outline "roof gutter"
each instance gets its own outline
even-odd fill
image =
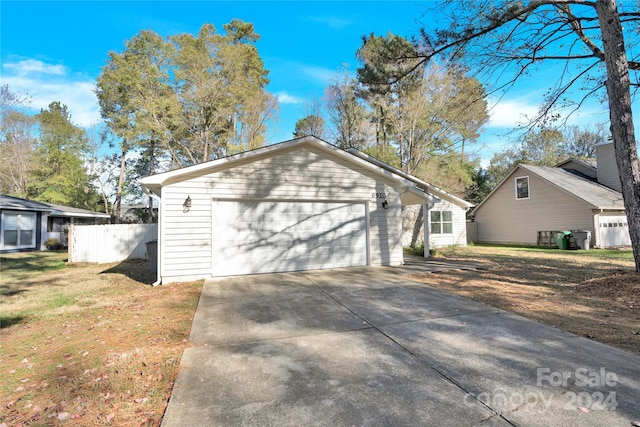
[[[161,225],[162,203],[162,199],[158,196],[152,192],[146,187],[142,185],[143,192],[152,198],[158,201],[158,236],[157,240],[156,261],[156,274],[157,272],[156,281],[152,285],[154,288],[162,283],[161,273],[160,275],[161,267],[161,238],[160,240],[161,232]]]

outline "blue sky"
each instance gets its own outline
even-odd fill
[[[372,33],[383,35],[389,32],[409,37],[417,34],[422,23],[437,24],[437,16],[423,16],[430,2],[401,1],[311,2],[234,1],[155,2],[103,1],[42,2],[1,0],[0,5],[0,82],[9,84],[12,90],[30,94],[35,112],[54,101],[60,101],[68,106],[76,123],[85,127],[100,120],[99,109],[93,92],[96,78],[100,73],[110,50],[122,51],[125,42],[143,29],[151,29],[164,36],[187,32],[196,33],[203,23],[213,23],[219,30],[234,17],[253,23],[261,38],[257,45],[271,81],[267,89],[278,97],[280,105],[280,119],[268,131],[269,142],[277,142],[291,138],[295,122],[305,115],[305,100],[322,98],[324,89],[345,63],[354,71],[358,65],[355,55],[363,36]],[[475,148],[487,162],[494,150],[503,149],[511,138],[503,135],[522,121],[522,114],[534,114],[549,83],[538,76],[523,82],[497,103],[492,102],[492,118]],[[606,121],[608,116],[604,106],[590,103],[573,121],[584,124]]]

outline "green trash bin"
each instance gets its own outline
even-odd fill
[[[553,237],[554,240],[558,249],[562,249],[564,236],[564,232],[560,231],[552,231]]]
[[[564,231],[563,230],[562,235],[561,245],[559,245],[559,248],[563,250],[568,250],[570,246],[571,232],[572,231]]]

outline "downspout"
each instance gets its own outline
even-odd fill
[[[160,271],[161,273],[161,263],[160,265],[161,257],[161,229],[162,207],[162,199],[158,196],[150,191],[146,187],[142,186],[143,191],[150,197],[158,201],[158,234],[156,256],[157,257],[156,264],[157,276],[156,281],[151,285],[154,287],[160,285],[162,281]]]

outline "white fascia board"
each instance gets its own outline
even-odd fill
[[[112,217],[108,214],[102,213],[97,213],[93,214],[89,213],[72,213],[56,210],[50,211],[49,216],[55,217],[78,218],[103,218],[107,219]]]

